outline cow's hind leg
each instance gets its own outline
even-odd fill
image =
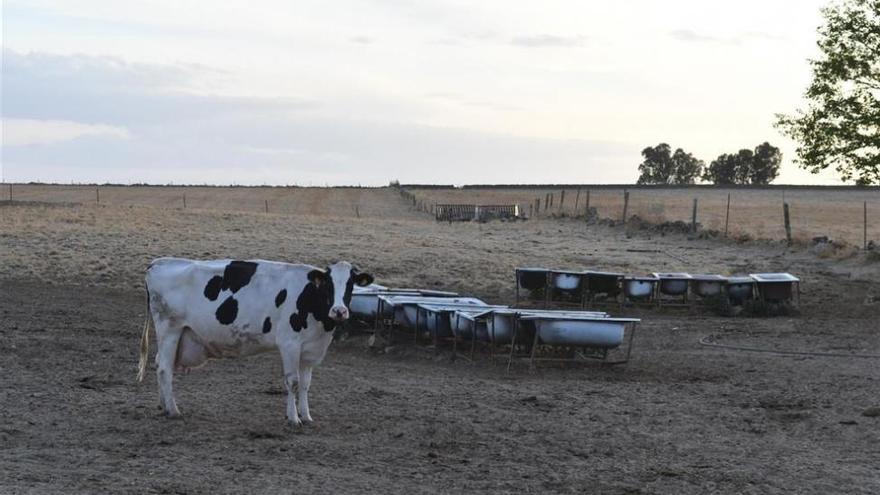
[[[157,378],[160,394],[160,404],[164,407],[167,417],[176,417],[180,416],[173,394],[172,380],[179,340],[183,329],[170,326],[167,321],[157,322],[156,329],[158,348],[156,360],[157,366]]]
[[[300,417],[304,423],[308,424],[314,422],[310,414],[308,396],[312,374],[312,367],[304,366],[299,369],[299,376],[298,393]]]
[[[299,383],[299,372],[301,345],[297,342],[289,343],[280,347],[284,374],[284,386],[287,393],[287,408],[286,415],[288,423],[294,427],[300,427],[302,423],[297,411],[296,396]]]

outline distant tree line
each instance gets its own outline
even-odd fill
[[[660,184],[679,185],[694,184],[700,181],[721,185],[745,184],[762,185],[769,184],[778,176],[782,155],[778,148],[764,142],[753,150],[742,149],[735,153],[720,155],[706,167],[704,162],[680,148],[673,151],[669,144],[661,143],[654,147],[647,147],[642,150],[643,161],[639,166],[640,175],[637,184]]]

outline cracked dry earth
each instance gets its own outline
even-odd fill
[[[880,354],[880,287],[873,266],[861,260],[824,260],[777,246],[740,246],[675,237],[653,238],[627,237],[622,231],[562,222],[447,226],[421,221],[342,220],[328,224],[325,219],[66,207],[45,214],[36,205],[0,215],[0,493],[434,493],[439,492],[554,493],[878,493],[880,485],[880,360],[794,356],[725,351],[699,346],[698,339],[711,333],[721,343],[791,350]],[[149,257],[178,254],[314,260],[347,256],[393,285],[430,285],[473,293],[495,302],[512,302],[512,266],[527,264],[648,271],[652,268],[728,272],[788,269],[804,278],[801,314],[771,318],[717,317],[703,311],[644,310],[633,359],[626,367],[514,368],[509,374],[483,357],[471,363],[405,343],[381,352],[368,349],[365,336],[355,334],[332,345],[325,363],[316,370],[311,395],[316,425],[295,433],[285,426],[280,359],[273,353],[235,361],[216,361],[174,381],[184,420],[167,420],[158,413],[155,380],[134,381],[138,342],[145,309],[138,279]],[[657,253],[629,252],[625,248],[654,249]]]

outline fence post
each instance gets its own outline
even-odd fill
[[[790,219],[789,206],[788,202],[783,204],[784,214],[784,225],[786,233],[786,239],[789,246],[792,242]]]
[[[693,202],[693,207],[692,218],[691,229],[694,234],[697,230],[697,217],[698,199],[694,197]]]
[[[623,216],[622,223],[624,224],[626,223],[629,198],[630,193],[626,190],[624,190],[624,197]]]
[[[100,187],[96,186],[96,204],[100,204],[100,199],[99,188]]]
[[[11,182],[9,185],[9,201],[12,202],[13,200],[13,185]]]
[[[867,252],[867,200],[863,204],[863,249]]]
[[[546,193],[545,195],[544,202],[544,210],[547,211],[551,205],[550,202],[550,193]]]
[[[579,204],[579,198],[581,193],[581,189],[578,189],[576,195],[576,200],[574,208],[575,214],[576,216],[578,208]]]
[[[355,205],[355,209],[356,217],[359,218],[360,218],[359,211],[359,206],[357,205]]]
[[[552,193],[550,193],[550,201],[548,207],[548,208],[552,208],[552,207],[554,203],[554,194]],[[546,211],[546,208],[545,209]]]
[[[186,209],[186,195],[184,191],[183,196],[183,208]]]
[[[535,201],[535,216],[537,216],[540,212],[540,205],[541,201],[540,198],[536,198]]]
[[[533,209],[534,205],[530,203],[529,206],[529,217],[531,218],[533,215]]]
[[[562,190],[561,193],[560,200],[558,208],[561,211],[563,208],[565,196],[565,190]]]
[[[585,202],[586,206],[585,207],[585,215],[588,219],[589,218],[590,210],[590,195],[591,191],[588,189],[586,193],[586,197]]]
[[[265,213],[269,213],[269,211],[268,200],[265,200]]]
[[[728,234],[729,213],[730,211],[730,201],[731,197],[730,193],[728,193],[727,200],[727,204],[725,222],[724,233],[724,237],[727,238]]]

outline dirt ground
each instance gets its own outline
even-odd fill
[[[776,349],[880,355],[880,264],[859,255],[844,260],[824,259],[777,244],[736,244],[674,236],[655,236],[567,221],[447,225],[419,219],[338,218],[172,210],[132,207],[6,205],[0,214],[0,493],[258,493],[371,492],[394,493],[475,492],[510,493],[878,493],[880,484],[880,360],[723,351],[699,345],[699,338],[713,334],[720,343]],[[369,349],[359,334],[332,345],[325,363],[316,370],[311,396],[316,425],[297,433],[285,427],[280,360],[274,353],[236,361],[219,361],[176,379],[176,395],[185,419],[167,420],[158,413],[155,380],[135,381],[137,346],[145,311],[140,279],[149,259],[160,255],[260,258],[320,263],[349,258],[387,284],[448,288],[481,296],[494,303],[512,303],[515,265],[608,269],[637,273],[659,270],[705,271],[729,274],[782,269],[803,277],[801,309],[798,315],[770,318],[712,316],[704,311],[644,310],[632,362],[623,367],[515,368],[509,373],[485,359],[452,361],[448,352],[397,344],[386,352]]]

